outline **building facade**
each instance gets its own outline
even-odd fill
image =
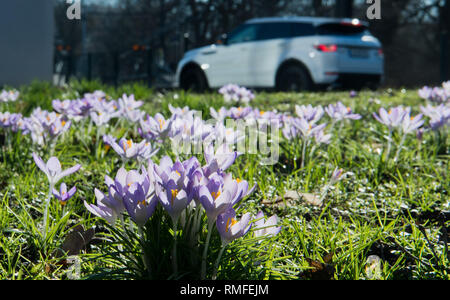
[[[17,87],[24,84],[27,84],[34,80],[42,80],[51,81],[53,76],[54,26],[54,21],[53,0],[15,0],[11,1],[0,1],[0,87],[5,85]]]

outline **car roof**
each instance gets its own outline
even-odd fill
[[[279,22],[304,22],[311,23],[317,26],[322,24],[329,23],[339,23],[343,22],[348,23],[352,23],[352,21],[356,20],[364,26],[368,26],[367,22],[358,19],[346,18],[336,18],[320,17],[298,16],[288,16],[284,17],[274,17],[256,18],[248,20],[246,24],[272,23]]]

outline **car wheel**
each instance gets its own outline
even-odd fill
[[[182,73],[180,80],[180,85],[182,89],[187,91],[189,90],[197,92],[202,92],[206,90],[207,88],[207,84],[205,76],[202,71],[199,70],[194,68],[190,68]]]
[[[312,82],[308,73],[303,67],[295,65],[291,65],[282,69],[277,79],[277,89],[281,91],[291,92],[294,91],[298,92],[299,91],[306,91],[311,90],[312,86]]]

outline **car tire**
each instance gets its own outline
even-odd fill
[[[184,71],[183,72],[180,79],[180,86],[183,90],[187,91],[202,92],[206,90],[208,86],[207,83],[204,73],[200,70],[196,68],[191,68]]]
[[[312,89],[312,82],[310,77],[307,71],[302,67],[298,65],[288,65],[282,69],[277,77],[277,82],[276,86],[279,91],[287,92],[291,92],[308,91]]]

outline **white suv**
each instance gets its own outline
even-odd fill
[[[178,65],[175,86],[199,91],[208,88],[217,88],[229,83],[256,88],[275,88],[279,90],[308,90],[314,87],[334,85],[344,87],[360,88],[364,86],[377,87],[384,77],[384,57],[381,44],[368,30],[367,23],[354,19],[319,18],[313,17],[287,17],[285,18],[267,18],[253,19],[245,23],[223,38],[215,44],[188,51]]]

